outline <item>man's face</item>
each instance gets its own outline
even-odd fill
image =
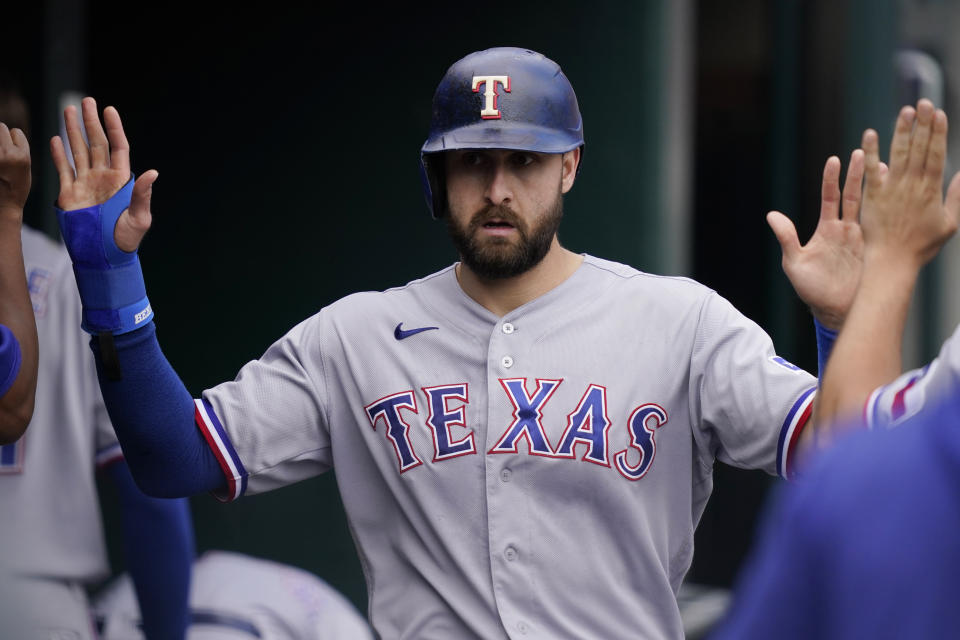
[[[451,238],[465,265],[478,275],[488,279],[509,278],[523,273],[539,263],[551,248],[562,217],[562,195],[571,187],[579,151],[568,154],[543,154],[533,152],[495,149],[450,151],[445,154],[445,170],[449,210],[447,225]],[[565,156],[576,153],[572,161]]]

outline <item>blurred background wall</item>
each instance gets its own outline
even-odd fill
[[[131,141],[134,170],[159,169],[154,198],[155,223],[141,250],[164,351],[194,394],[228,378],[300,320],[351,291],[392,287],[443,267],[456,259],[441,225],[429,219],[421,191],[416,159],[427,130],[432,91],[449,64],[472,50],[506,44],[539,50],[560,63],[578,93],[587,141],[583,171],[567,201],[561,240],[568,247],[661,273],[689,275],[714,288],[771,333],[782,355],[816,373],[816,355],[810,313],[798,302],[780,268],[780,251],[763,218],[776,208],[793,217],[805,242],[817,223],[821,167],[831,153],[846,161],[865,127],[877,128],[884,149],[898,105],[928,94],[956,120],[960,8],[948,0],[750,0],[546,1],[470,6],[447,2],[396,3],[377,10],[365,3],[264,3],[248,10],[235,3],[125,3],[112,0],[39,0],[5,3],[0,68],[17,77],[32,106],[35,186],[27,214],[28,223],[57,234],[50,208],[57,191],[46,142],[57,130],[62,101],[75,93],[118,106]],[[335,473],[225,506],[204,495],[192,500],[199,547],[242,551],[305,567],[324,577],[365,610],[365,587],[337,494]],[[758,510],[774,479],[717,466],[716,490],[697,533],[697,553],[690,581],[729,587],[751,540]],[[955,247],[929,267],[917,295],[906,352],[908,366],[930,359],[960,317],[960,299],[949,284],[960,266]],[[960,147],[954,125],[953,157]]]

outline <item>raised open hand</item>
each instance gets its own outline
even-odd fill
[[[864,199],[862,223],[867,252],[880,252],[885,260],[904,260],[917,269],[935,256],[939,249],[956,231],[960,217],[960,173],[954,176],[949,186],[945,202],[942,194],[948,123],[946,115],[942,110],[936,110],[929,100],[921,99],[916,108],[904,107],[899,113],[891,145],[889,172],[883,172],[879,159],[877,133],[869,128],[863,135],[867,187]]]
[[[4,124],[0,122],[0,215],[18,222],[22,221],[22,211],[27,199],[31,184],[31,162],[29,146],[26,136],[20,129],[10,129]]]
[[[839,184],[841,165],[840,159],[832,155],[826,162],[823,173],[820,216],[814,234],[806,244],[801,246],[795,226],[787,216],[777,211],[768,212],[767,220],[783,250],[782,266],[798,295],[810,308],[819,322],[832,329],[839,329],[851,305],[860,279],[863,257],[863,238],[858,219],[861,202],[864,165],[864,152],[858,148],[851,154],[841,199]]]
[[[119,190],[131,177],[128,144],[119,114],[114,107],[106,107],[103,116],[106,134],[97,113],[97,105],[93,98],[87,97],[81,103],[83,122],[89,144],[84,139],[75,106],[68,106],[64,112],[66,131],[76,169],[68,161],[63,141],[56,135],[51,141],[51,152],[60,180],[58,206],[65,211],[89,207],[105,202]],[[153,184],[159,174],[154,170],[148,170],[136,179],[129,209],[123,212],[115,226],[114,239],[119,248],[128,252],[135,251],[151,224],[150,200]]]

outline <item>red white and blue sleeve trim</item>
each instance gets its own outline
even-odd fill
[[[791,408],[782,426],[777,449],[777,458],[776,465],[778,475],[788,480],[794,474],[794,453],[801,434],[809,420],[812,410],[816,387],[811,387],[801,395]]]
[[[924,396],[923,389],[923,379],[931,369],[932,365],[928,365],[922,369],[905,374],[890,384],[878,388],[871,393],[864,407],[863,418],[869,429],[874,429],[883,426],[891,427],[917,412],[923,405]]]
[[[119,443],[115,443],[97,452],[95,456],[95,464],[98,469],[101,469],[113,463],[123,459],[124,457]]]
[[[215,413],[211,404],[204,399],[195,399],[195,420],[209,446],[214,454],[226,478],[227,484],[226,494],[213,493],[217,499],[225,502],[235,500],[245,493],[247,486],[247,473],[221,422]]]

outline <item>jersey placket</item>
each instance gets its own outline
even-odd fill
[[[528,348],[519,321],[502,319],[493,328],[489,339],[487,369],[488,405],[485,451],[486,491],[491,574],[497,608],[503,625],[511,637],[530,637],[534,632],[533,617],[536,610],[536,591],[533,578],[533,556],[531,524],[526,514],[529,497],[524,491],[524,474],[513,467],[521,467],[521,457],[526,457],[526,440],[521,437],[517,444],[517,453],[496,453],[492,451],[510,427],[516,411],[504,390],[503,380],[525,377],[530,364],[524,361]]]

